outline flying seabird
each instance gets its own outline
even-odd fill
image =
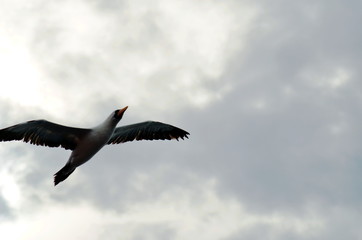
[[[0,141],[5,141],[22,140],[31,144],[52,147],[60,147],[73,151],[64,167],[54,174],[54,183],[55,187],[60,182],[65,180],[76,168],[89,160],[106,144],[117,144],[135,140],[163,140],[180,139],[188,138],[189,133],[186,131],[171,125],[154,121],[147,121],[115,128],[116,126],[129,106],[127,106],[111,113],[107,119],[99,125],[91,129],[70,127],[61,125],[44,120],[34,120],[8,127],[0,130]]]

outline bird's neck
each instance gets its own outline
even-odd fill
[[[117,121],[111,116],[110,115],[107,119],[97,126],[94,128],[96,129],[102,130],[107,131],[105,130],[113,131],[117,125],[119,121]]]

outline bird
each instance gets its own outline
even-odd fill
[[[72,150],[69,158],[63,168],[53,175],[54,179],[54,186],[68,178],[74,171],[78,167],[88,161],[102,148],[106,145],[123,143],[135,140],[163,140],[180,139],[188,138],[189,132],[171,125],[156,121],[148,121],[117,127],[117,125],[122,118],[128,106],[125,107],[114,111],[100,124],[93,128],[80,128],[70,127],[51,122],[43,119],[39,120],[33,120],[11,126],[0,130],[0,142],[11,141],[21,141],[36,145],[50,147],[61,147],[67,150]]]

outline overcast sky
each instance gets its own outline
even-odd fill
[[[335,0],[276,0],[272,1],[216,0],[94,0],[90,1],[0,0],[0,128],[32,119],[45,119],[70,126],[91,127],[100,123],[115,109],[130,106],[119,125],[151,120],[156,120],[172,124],[190,132],[190,139],[183,141],[157,141],[135,142],[105,147],[90,161],[80,167],[65,181],[54,187],[52,176],[67,162],[70,152],[59,148],[46,148],[18,142],[0,143],[0,239],[14,240],[113,239],[137,240],[176,239],[224,240],[257,239],[263,240],[362,239],[362,147],[362,107],[361,55],[362,49],[362,2],[358,0],[341,1]]]

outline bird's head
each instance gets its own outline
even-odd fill
[[[113,119],[114,118],[119,121],[120,120],[121,120],[125,111],[127,110],[128,106],[125,107],[121,109],[115,110],[113,115]]]

